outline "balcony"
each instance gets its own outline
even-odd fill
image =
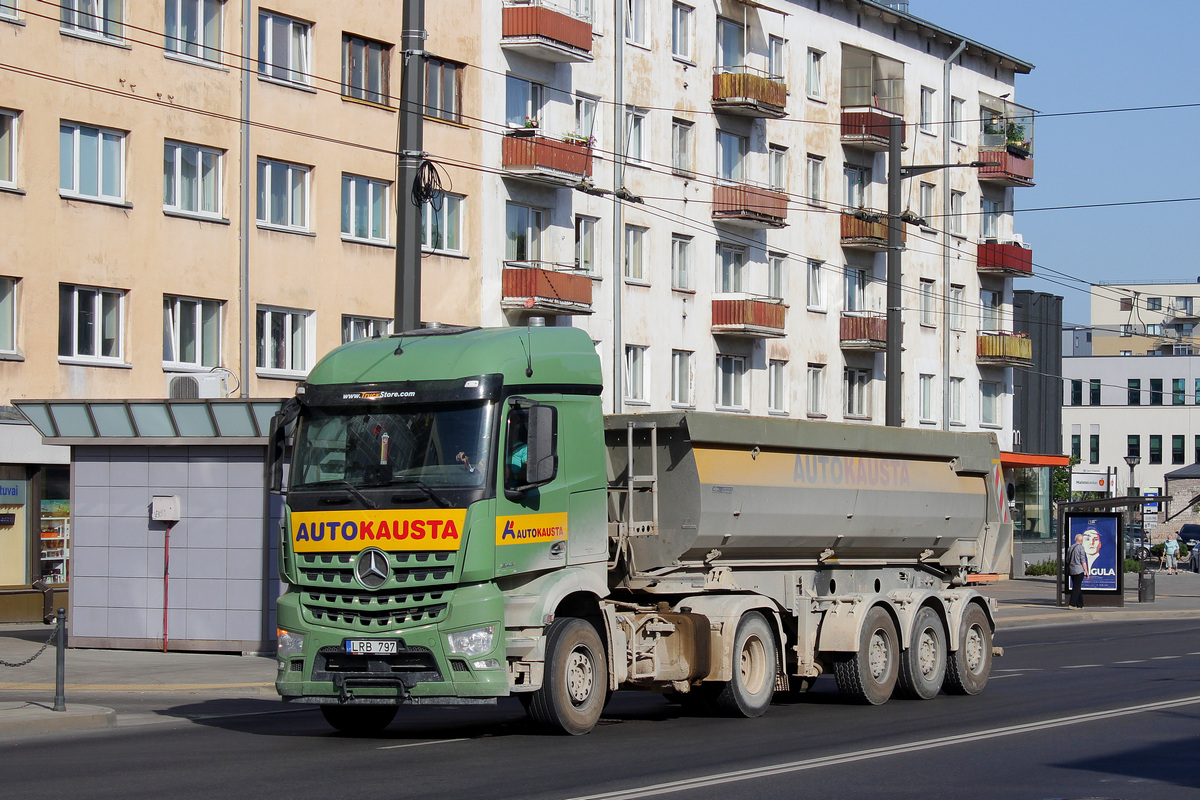
[[[501,305],[502,309],[525,310],[548,314],[592,314],[592,279],[564,265],[535,261],[517,262],[505,262],[502,277],[502,294]]]
[[[1033,180],[1034,166],[1032,155],[1022,155],[1009,149],[1002,150],[980,150],[979,161],[988,163],[978,169],[978,177],[980,181],[1011,187],[1030,187],[1035,185]]]
[[[887,321],[886,314],[879,312],[857,311],[842,312],[840,320],[840,345],[843,350],[882,352],[887,349]]]
[[[541,135],[535,128],[514,130],[502,140],[502,165],[506,175],[530,180],[535,182],[566,186],[576,184],[592,174],[592,154],[590,146],[585,143],[570,142]]]
[[[715,112],[755,118],[769,118],[778,119],[786,116],[787,86],[779,77],[762,71],[743,66],[724,66],[714,68],[712,106]]]
[[[1032,365],[1032,342],[1026,335],[1004,332],[980,332],[977,337],[977,365],[984,366],[1019,367]]]
[[[733,183],[714,186],[713,206],[711,214],[714,221],[752,229],[781,228],[787,226],[787,196],[779,192],[745,183]]]
[[[786,307],[781,300],[774,298],[756,298],[738,294],[712,301],[712,334],[738,336],[752,338],[782,338],[785,334],[784,328],[786,315]]]
[[[545,61],[559,63],[592,61],[592,27],[589,21],[577,17],[566,9],[546,0],[526,0],[506,3],[502,10],[502,28],[501,47]]]
[[[1032,277],[1032,251],[1021,242],[1013,241],[1001,241],[994,239],[986,239],[978,244],[977,255],[977,271],[982,274],[1024,277]]]
[[[881,212],[863,209],[852,212],[842,212],[841,217],[841,245],[846,248],[874,251],[887,250],[888,224],[886,216]],[[906,242],[906,232],[901,225],[901,246]]]
[[[890,122],[896,115],[875,107],[866,106],[844,107],[841,113],[841,143],[871,151],[885,151],[889,150]],[[901,125],[901,141],[902,147],[906,139],[907,125]]]

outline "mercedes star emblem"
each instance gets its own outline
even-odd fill
[[[360,583],[367,588],[373,590],[380,588],[388,579],[390,572],[387,555],[380,550],[372,548],[363,551],[359,556],[355,566],[355,574]]]

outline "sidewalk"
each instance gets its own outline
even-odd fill
[[[55,655],[53,644],[26,667],[12,668],[0,666],[0,741],[47,733],[139,725],[171,719],[194,719],[217,713],[250,713],[291,708],[278,702],[274,691],[275,663],[273,658],[229,655],[112,650],[68,650],[66,654],[66,711],[52,711],[55,692]],[[1136,619],[1179,619],[1200,616],[1200,573],[1173,574],[1156,573],[1156,602],[1138,603],[1137,575],[1126,575],[1125,607],[1076,610],[1056,606],[1054,578],[1021,578],[973,587],[998,601],[998,629]],[[53,632],[53,625],[0,625],[0,660],[16,663],[31,657]]]

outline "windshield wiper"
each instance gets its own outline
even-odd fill
[[[412,476],[395,476],[390,483],[394,484],[404,484],[409,485],[423,492],[425,496],[443,508],[451,507],[451,503],[436,492],[427,484],[419,478]],[[401,499],[393,496],[393,500]]]
[[[357,487],[345,479],[339,479],[305,484],[294,488],[302,489],[319,488],[334,486],[340,487],[347,490],[364,504],[373,509],[378,509],[379,505],[371,499]]]

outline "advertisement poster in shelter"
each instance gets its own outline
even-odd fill
[[[1120,516],[1115,514],[1095,514],[1091,515],[1068,515],[1067,524],[1068,535],[1067,542],[1068,549],[1079,535],[1087,559],[1087,573],[1082,585],[1085,591],[1119,591],[1118,569],[1123,569],[1123,557],[1119,540]]]

